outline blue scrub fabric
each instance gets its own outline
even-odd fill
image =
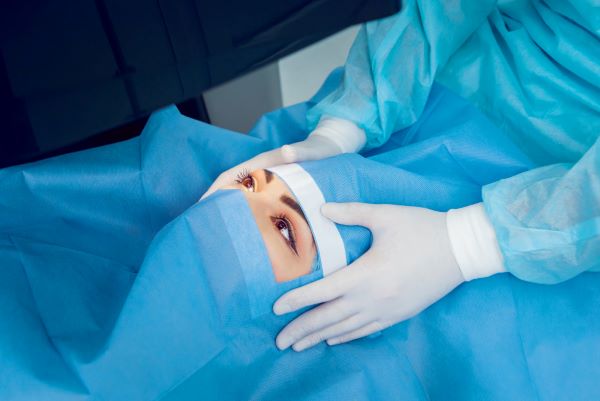
[[[441,83],[469,101],[485,114],[533,160],[540,166],[551,166],[507,179],[501,184],[484,188],[484,205],[496,231],[506,268],[521,279],[541,283],[554,283],[566,280],[584,271],[600,271],[600,94],[600,15],[597,0],[461,0],[453,2],[434,2],[423,0],[407,0],[398,15],[368,23],[360,30],[346,61],[344,78],[337,87],[308,112],[309,127],[314,127],[324,114],[352,120],[367,132],[367,147],[375,148],[386,143],[391,134],[415,122],[422,112],[434,81]]]
[[[247,137],[184,117],[172,106],[153,113],[140,138],[0,171],[0,400],[390,400],[563,400],[600,398],[598,359],[600,355],[600,275],[588,272],[560,285],[545,286],[522,282],[507,274],[467,283],[416,317],[382,332],[377,336],[334,347],[322,344],[301,353],[276,350],[274,335],[296,315],[276,316],[269,310],[278,293],[319,277],[310,276],[280,285],[274,281],[262,239],[242,193],[234,190],[220,191],[200,203],[195,202],[219,172],[265,150],[305,137],[308,131],[304,119],[307,108],[335,86],[339,73],[334,74],[313,101],[265,115]],[[481,185],[532,167],[532,163],[469,105],[439,86],[431,95],[421,121],[393,136],[386,146],[364,156],[369,163],[394,164],[400,202],[445,210],[481,200]],[[490,135],[473,135],[484,128]],[[358,159],[342,156],[344,162]]]

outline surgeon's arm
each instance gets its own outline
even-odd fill
[[[496,0],[463,0],[456,2],[434,2],[422,0],[408,0],[400,13],[392,17],[368,23],[362,27],[349,53],[345,67],[344,78],[339,87],[310,110],[307,117],[311,128],[316,127],[322,116],[332,116],[351,121],[367,132],[367,148],[377,147],[385,143],[391,134],[415,122],[422,111],[437,72],[469,36],[477,29],[494,7]]]
[[[557,164],[538,168],[486,186],[483,190],[484,202],[464,208],[449,211],[447,215],[448,234],[454,255],[466,281],[505,271],[510,272],[521,279],[532,282],[550,284],[567,280],[585,271],[600,271],[600,138],[583,157],[575,164]]]
[[[595,143],[576,164],[557,164],[538,168],[483,187],[484,205],[496,232],[499,247],[503,256],[505,269],[523,280],[540,283],[555,283],[567,280],[585,271],[600,271],[600,138]]]

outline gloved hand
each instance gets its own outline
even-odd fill
[[[365,132],[350,121],[326,116],[321,119],[315,130],[310,133],[306,140],[278,148],[258,155],[249,160],[221,173],[201,198],[207,197],[218,189],[235,181],[239,172],[245,170],[250,172],[283,164],[322,159],[343,153],[359,152],[366,142]]]
[[[300,351],[326,340],[329,345],[339,344],[374,333],[417,314],[447,294],[465,280],[454,256],[446,224],[446,214],[422,208],[390,205],[376,205],[357,203],[336,204],[328,203],[321,208],[322,214],[339,224],[364,226],[370,229],[373,239],[371,247],[367,252],[351,264],[320,280],[290,291],[277,300],[272,310],[279,315],[297,310],[315,304],[321,304],[300,316],[286,326],[277,337],[276,344],[281,350],[293,345],[293,350]]]

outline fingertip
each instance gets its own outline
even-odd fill
[[[340,203],[330,202],[322,205],[320,209],[322,215],[326,218],[338,224],[348,225],[362,224],[361,215],[356,216],[353,209],[354,204],[350,203]]]
[[[276,345],[279,350],[282,351],[288,348],[291,344],[289,343],[289,339],[284,336],[280,335],[276,337]]]
[[[284,302],[277,301],[273,306],[273,312],[277,315],[281,315],[286,314],[292,311],[291,307],[288,303]]]
[[[281,315],[289,313],[294,311],[299,308],[296,306],[297,300],[296,293],[298,289],[294,289],[280,296],[276,301],[273,306],[273,312],[277,315]]]
[[[281,149],[281,153],[284,163],[292,163],[296,161],[297,157],[297,153],[293,146],[289,145],[283,145]]]
[[[335,221],[340,218],[339,217],[340,213],[340,208],[342,204],[334,202],[330,202],[323,204],[320,209],[322,215],[327,218],[331,220]]]

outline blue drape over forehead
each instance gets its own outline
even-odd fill
[[[557,286],[531,285],[506,275],[468,283],[412,320],[385,331],[379,336],[332,348],[323,344],[302,353],[277,351],[274,336],[294,315],[276,317],[269,307],[280,292],[314,276],[281,285],[274,283],[265,248],[242,192],[221,191],[200,203],[195,202],[219,172],[262,151],[305,137],[306,103],[266,115],[248,137],[185,118],[173,106],[154,113],[139,139],[0,171],[0,399],[34,400],[291,400],[548,399],[599,399],[600,317],[600,274],[586,274]],[[528,167],[528,162],[457,97],[439,87],[432,95],[421,122],[395,136],[381,150],[361,156],[345,156],[304,166],[319,182],[329,182],[326,200],[389,200],[441,209],[479,200],[479,186]],[[348,248],[362,253],[368,232],[358,228],[338,227]]]

